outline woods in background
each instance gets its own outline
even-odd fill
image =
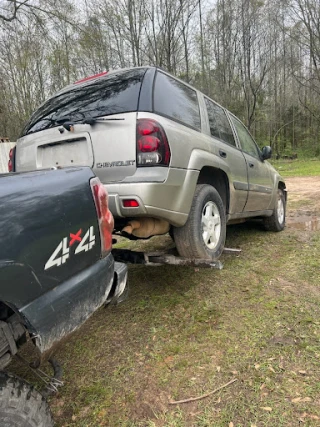
[[[36,107],[51,94],[69,83],[104,70],[143,65],[157,65],[198,88],[241,118],[260,144],[271,144],[278,154],[291,153],[299,149],[309,150],[311,155],[320,155],[320,4],[318,0],[201,0],[95,0],[78,2],[69,0],[30,1],[0,0],[0,134],[16,139],[24,124]]]

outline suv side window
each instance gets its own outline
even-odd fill
[[[196,91],[192,89],[180,82],[158,71],[156,75],[154,91],[154,110],[155,112],[181,122],[200,131],[201,127],[199,104]]]
[[[242,150],[246,153],[252,156],[260,159],[260,155],[259,153],[260,151],[257,146],[255,142],[243,124],[235,118],[236,117],[231,116],[232,121],[236,129]]]
[[[223,141],[228,143],[236,147],[236,144],[231,126],[225,112],[222,108],[212,101],[205,97],[205,101],[207,109],[209,121],[211,135],[220,139]]]

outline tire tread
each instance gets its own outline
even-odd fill
[[[198,184],[195,191],[193,200],[187,221],[185,225],[181,227],[174,227],[174,238],[179,255],[188,258],[216,259],[221,255],[223,248],[225,237],[226,222],[223,203],[219,194],[215,188],[207,184]],[[199,218],[197,214],[199,207],[199,200],[205,196],[205,194],[210,192],[213,194],[217,201],[220,205],[222,216],[221,218],[223,230],[222,244],[214,256],[209,255],[208,251],[204,251],[203,244],[197,232],[199,225]]]
[[[25,427],[51,427],[54,425],[49,407],[44,397],[31,385],[19,378],[4,372],[0,372],[0,420],[7,419],[17,414],[23,419]],[[17,423],[13,424],[8,423],[10,426],[19,427]]]

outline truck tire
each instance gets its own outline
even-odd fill
[[[188,219],[185,225],[181,227],[174,227],[174,239],[179,255],[188,258],[196,258],[214,260],[218,259],[223,251],[226,235],[226,222],[225,207],[219,194],[213,186],[205,184],[199,184],[196,188]]]
[[[282,189],[278,189],[277,192],[277,196],[276,203],[274,208],[273,213],[270,217],[264,217],[263,222],[264,226],[267,231],[273,231],[278,232],[283,230],[285,226],[286,206],[286,201],[284,193]]]
[[[44,397],[29,384],[19,378],[15,377],[4,372],[0,372],[0,423],[1,427],[51,427],[54,425],[49,407]]]

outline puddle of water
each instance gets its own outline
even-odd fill
[[[289,228],[294,228],[300,230],[312,231],[316,231],[320,230],[320,217],[312,216],[313,217],[307,216],[300,216],[296,217],[291,217],[287,218],[286,223]]]

